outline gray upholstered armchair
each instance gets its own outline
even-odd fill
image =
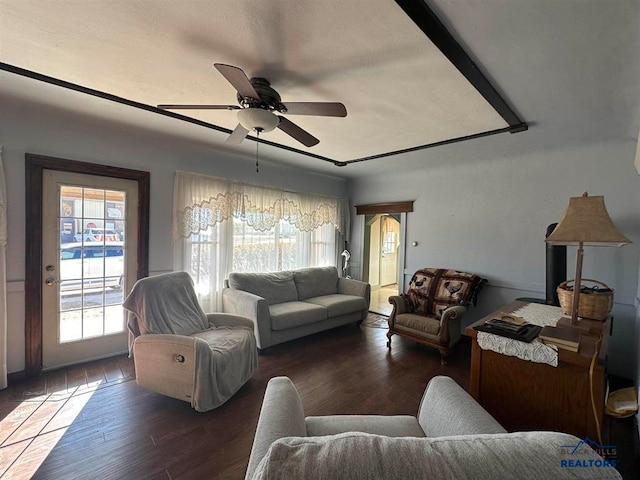
[[[185,272],[176,272],[144,278],[137,281],[123,305],[128,312],[128,327],[130,334],[129,350],[134,359],[137,384],[158,393],[189,402],[196,411],[204,412],[220,406],[236,393],[251,377],[258,367],[257,347],[251,320],[237,315],[218,313],[204,314],[198,302],[191,277]]]
[[[387,347],[391,349],[391,337],[396,334],[406,337],[417,342],[437,348],[440,352],[442,365],[446,364],[447,359],[452,347],[460,340],[461,326],[460,320],[470,303],[475,303],[478,292],[487,281],[476,275],[453,270],[428,268],[419,270],[412,276],[408,292],[402,295],[389,297],[389,302],[394,306],[388,321],[389,326]]]

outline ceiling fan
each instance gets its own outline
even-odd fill
[[[166,110],[179,109],[216,109],[239,110],[237,114],[239,122],[225,143],[234,144],[240,144],[250,131],[254,131],[258,133],[271,131],[277,127],[304,145],[310,147],[319,143],[318,139],[285,117],[274,113],[297,115],[305,115],[346,117],[347,113],[345,106],[341,103],[333,102],[292,102],[282,103],[280,95],[270,85],[269,81],[261,77],[248,78],[242,69],[229,65],[217,63],[213,65],[237,91],[237,98],[239,105],[192,105],[166,104],[158,105],[157,108]]]

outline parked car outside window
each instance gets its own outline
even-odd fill
[[[82,233],[78,233],[74,235],[74,240],[77,242],[82,242],[84,238],[84,242],[116,242],[120,240],[120,236],[116,231],[112,229],[98,228],[88,228],[84,229]]]
[[[80,290],[81,286],[87,289],[108,287],[121,288],[124,271],[124,253],[123,242],[93,242],[61,244],[60,259],[60,291]]]

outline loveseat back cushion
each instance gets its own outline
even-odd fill
[[[241,290],[263,297],[269,305],[298,300],[298,294],[294,281],[293,272],[289,271],[279,271],[281,272],[259,273],[233,272],[229,274],[228,282],[230,288]]]
[[[475,300],[477,293],[486,281],[477,275],[454,270],[429,268],[416,271],[410,281],[408,292],[404,296],[409,312],[427,316],[431,316],[440,319],[443,311],[454,305],[466,305]]]
[[[298,296],[299,300],[326,295],[338,293],[338,273],[336,267],[330,267],[317,267],[294,270],[293,273]]]
[[[581,456],[570,453],[581,441],[572,435],[554,432],[525,432],[432,438],[391,437],[353,432],[321,437],[285,437],[274,442],[254,472],[253,480],[300,479],[310,480],[346,478],[395,480],[416,479],[464,479],[511,480],[515,478],[548,479],[621,479],[620,474],[611,466],[605,466],[602,458],[587,445],[580,446]],[[570,460],[574,465],[577,460],[588,463],[586,467],[570,468]]]

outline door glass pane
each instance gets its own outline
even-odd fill
[[[112,305],[104,308],[104,315],[105,319],[104,324],[104,334],[118,333],[124,331],[124,319],[122,315],[122,309],[120,305]]]
[[[99,307],[97,308],[85,308],[83,311],[83,338],[88,338],[102,336],[104,332],[104,307]]]
[[[63,343],[112,334],[125,332],[124,312],[122,305],[124,298],[123,290],[126,260],[125,229],[126,193],[121,191],[64,185],[60,187],[60,228],[58,292],[59,342]]]
[[[74,341],[82,339],[82,310],[72,310],[70,311],[60,313],[60,342],[63,343]]]

